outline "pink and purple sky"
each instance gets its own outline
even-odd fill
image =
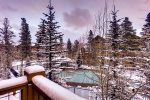
[[[88,32],[93,27],[95,20],[95,16],[96,16],[98,12],[102,12],[104,7],[104,4],[105,0],[52,0],[52,3],[55,9],[56,13],[55,17],[61,27],[59,30],[64,34],[64,41],[65,41],[69,38],[73,39],[71,40],[79,39],[80,36],[82,36]],[[35,42],[35,34],[38,29],[38,25],[40,22],[40,18],[44,18],[44,15],[41,13],[47,13],[47,11],[46,7],[48,4],[49,0],[0,0],[0,26],[2,26],[3,19],[6,17],[10,19],[10,25],[12,26],[13,30],[17,35],[16,40],[20,39],[19,38],[18,34],[20,30],[21,18],[21,17],[25,17],[30,27],[30,30],[33,38],[33,42]],[[116,8],[119,9],[118,15],[118,19],[119,18],[129,17],[130,19],[133,23],[134,29],[136,29],[138,34],[140,32],[142,27],[145,22],[146,15],[150,12],[150,0],[106,0],[108,1],[109,13],[112,8],[113,2],[115,2]]]

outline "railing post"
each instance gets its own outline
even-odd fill
[[[27,67],[25,70],[25,72],[24,72],[27,77],[28,81],[27,90],[27,96],[25,97],[29,97],[25,100],[38,100],[38,93],[33,87],[32,83],[32,79],[34,76],[41,75],[45,76],[45,72],[44,68],[40,66],[40,69],[42,70],[36,70],[39,68],[35,66],[29,66],[31,67]]]
[[[28,84],[28,100],[33,100],[33,89],[32,84]]]
[[[27,100],[27,86],[24,86],[22,90],[21,88],[21,100]]]

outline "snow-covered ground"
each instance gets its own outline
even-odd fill
[[[129,84],[128,88],[129,90],[138,88],[140,85],[145,83],[146,82],[146,78],[144,74],[144,71],[142,70],[128,70],[124,71],[121,71],[123,72],[119,74],[122,78],[123,76],[123,78],[128,80],[128,86]],[[96,97],[96,92],[92,92],[94,91],[94,88],[90,89],[92,88],[86,87],[87,88],[79,87],[74,89],[72,86],[70,89],[69,87],[69,90],[76,93],[76,94],[86,98],[90,100],[97,100],[95,99],[99,100],[98,97],[97,95]],[[14,67],[13,67],[19,74],[21,71],[21,67],[20,69],[21,62],[19,61],[14,61],[13,64]],[[149,99],[139,94],[138,94],[132,99],[135,100],[149,100]],[[53,60],[61,60],[62,62],[65,61],[72,62],[74,61],[68,58],[65,58],[59,57]],[[89,69],[94,69],[95,66],[82,65],[81,68],[91,70]],[[40,65],[39,64],[39,63],[35,61],[32,61],[31,65],[34,66]],[[8,97],[1,99],[1,95],[0,97],[0,100],[8,100]],[[143,59],[147,61],[149,61],[149,59],[145,58],[137,58],[139,59]],[[118,69],[120,68],[121,70],[122,66],[123,65],[118,65]],[[104,67],[108,68],[110,66],[108,65],[104,65]],[[9,99],[12,100],[17,100],[12,98],[14,98],[13,96],[9,97],[13,99]],[[122,59],[128,59],[132,57],[126,57]],[[104,58],[109,60],[110,58],[108,57]],[[136,67],[136,68],[140,68],[138,67],[140,66]],[[11,75],[12,77],[14,76],[12,75]],[[8,95],[7,93],[6,95]],[[25,62],[24,63],[25,65]]]
[[[97,87],[83,87],[80,86],[76,87],[68,87],[69,90],[74,93],[89,100],[101,100],[98,95],[96,91],[97,91],[96,88]]]

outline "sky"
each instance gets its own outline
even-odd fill
[[[58,30],[64,34],[64,41],[66,42],[69,38],[73,41],[76,39],[81,39],[79,38],[83,37],[88,34],[89,30],[92,30],[95,23],[95,18],[98,13],[103,11],[105,0],[52,0],[52,4],[54,7],[55,12],[56,10],[55,18],[57,22],[58,20],[60,26],[62,27]],[[21,19],[22,17],[26,18],[27,22],[29,25],[30,30],[32,37],[32,41],[35,42],[36,40],[35,35],[38,30],[38,26],[40,23],[40,18],[45,18],[43,14],[48,12],[46,8],[49,2],[49,0],[0,0],[0,27],[2,27],[3,21],[3,20],[6,16],[9,20],[12,27],[12,29],[16,35],[15,41],[19,41],[19,37],[18,33],[20,32]],[[118,15],[118,19],[119,18],[129,17],[130,21],[133,22],[133,26],[137,31],[138,34],[145,23],[145,19],[147,15],[150,11],[150,0],[107,0],[108,6],[108,12],[110,12],[114,4],[116,5],[116,9],[119,9]]]

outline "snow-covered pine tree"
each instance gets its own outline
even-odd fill
[[[122,43],[121,44],[123,45],[120,45],[120,48],[125,51],[130,50],[139,50],[140,49],[139,46],[139,41],[140,39],[136,34],[135,30],[133,29],[132,22],[128,19],[130,18],[126,17],[125,18],[121,24],[121,31],[122,39]]]
[[[54,10],[53,12],[54,8],[51,4],[51,0],[50,1],[50,2],[48,6],[48,8],[47,6],[49,12],[46,14],[45,12],[44,14],[46,18],[45,20],[46,30],[47,41],[45,45],[46,51],[44,52],[46,57],[47,57],[48,66],[47,70],[49,70],[49,77],[48,75],[49,79],[50,79],[55,81],[55,77],[53,69],[56,68],[56,64],[59,63],[53,59],[58,56],[58,54],[62,53],[58,50],[58,46],[60,46],[60,40],[59,42],[60,38],[64,35],[57,31],[57,29],[61,26],[56,25],[59,23],[55,21],[55,14]]]
[[[144,28],[146,28],[150,27],[150,13],[148,13],[148,14],[145,21],[146,21],[146,25],[145,23]]]
[[[126,65],[128,67],[137,67],[135,66],[139,63],[135,62],[138,60],[138,56],[140,55],[137,55],[141,52],[139,52],[140,48],[140,37],[136,35],[136,33],[134,29],[133,30],[132,22],[128,19],[130,18],[126,17],[125,18],[121,24],[121,43],[119,49],[121,49],[120,55],[121,53],[122,57],[121,55],[122,60],[123,61],[121,61],[125,69]],[[131,57],[127,59],[125,59],[123,58],[126,57]],[[129,62],[130,60],[130,64],[126,62]]]
[[[111,67],[112,71],[111,69],[112,73],[112,77],[111,81],[112,83],[111,98],[112,100],[116,100],[118,98],[119,88],[118,83],[117,85],[118,81],[117,83],[118,80],[117,75],[117,68],[116,68],[118,64],[118,58],[119,54],[118,56],[119,51],[120,39],[120,27],[119,23],[121,19],[117,19],[117,17],[118,9],[117,12],[114,5],[114,9],[111,14],[112,16],[112,20],[110,22],[110,29],[108,37],[109,39],[112,51],[110,52],[112,52],[111,57],[110,59],[112,68]]]
[[[142,37],[142,41],[144,44],[143,43],[144,47],[143,52],[145,52],[145,56],[149,59],[150,59],[150,13],[148,13],[147,17],[145,21],[146,21],[146,24],[144,25]],[[150,85],[150,67],[148,66],[145,70],[145,74],[147,78],[147,83],[144,88],[143,90],[145,91],[143,91],[145,96],[149,98],[150,98],[150,87],[149,89]],[[149,62],[146,64],[144,65],[149,65]]]
[[[70,39],[68,39],[67,44],[67,49],[68,57],[72,58],[72,44]]]
[[[26,61],[26,65],[30,63],[29,62],[31,58],[30,59],[31,55],[31,37],[29,29],[29,25],[27,23],[25,18],[21,18],[22,22],[21,23],[21,32],[19,33],[20,35],[20,42],[19,40],[20,44],[20,52],[22,64],[23,64],[23,61]],[[23,68],[23,65],[22,66]]]
[[[42,62],[43,59],[44,61],[44,56],[42,52],[46,50],[45,46],[44,45],[46,44],[47,40],[46,29],[45,20],[41,19],[42,20],[41,24],[40,24],[38,29],[39,29],[37,33],[36,32],[36,36],[37,40],[36,38],[36,43],[37,53],[36,51],[37,59],[40,61],[38,62]]]
[[[82,63],[80,51],[77,55],[77,61],[76,59],[77,69],[79,69],[81,67]]]
[[[87,40],[88,40],[87,47],[88,51],[91,52],[92,52],[92,48],[91,43],[92,45],[92,40],[94,37],[94,35],[91,29],[89,32],[89,34]]]
[[[11,44],[15,41],[13,41],[13,37],[15,37],[14,33],[11,31],[11,25],[10,27],[8,18],[5,18],[3,24],[3,28],[0,28],[0,34],[2,49],[1,53],[2,51],[3,55],[2,53],[3,57],[1,60],[2,62],[0,63],[3,63],[1,67],[3,71],[2,71],[3,73],[1,77],[5,79],[10,78],[9,76],[10,74],[9,72],[12,67],[12,62],[13,54],[12,56],[13,52],[13,44]]]
[[[63,45],[64,47],[63,37],[60,37],[59,42],[60,40],[60,44],[59,49],[62,53],[64,52],[64,48]]]
[[[149,58],[150,56],[150,12],[147,16],[146,21],[145,19],[146,23],[147,24],[145,24],[143,29],[142,40],[144,44],[143,44],[145,49],[146,49],[145,53],[146,51]]]

